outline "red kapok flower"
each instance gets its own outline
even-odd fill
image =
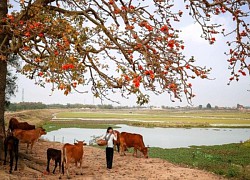
[[[131,5],[128,7],[131,9],[135,9],[135,7]]]
[[[59,53],[56,49],[54,52],[55,56],[58,56],[59,54]]]
[[[137,88],[139,88],[141,79],[141,76],[137,76],[139,77],[135,77],[133,80],[134,86]]]
[[[130,81],[130,79],[128,75],[125,75],[124,77],[126,81]]]
[[[24,35],[27,37],[30,37],[30,32],[26,32]]]
[[[109,3],[110,5],[114,4],[114,0],[109,0]]]
[[[167,25],[165,25],[161,27],[160,30],[161,31],[165,33],[167,33],[169,29]]]
[[[118,14],[122,12],[121,11],[119,8],[115,8],[114,10],[114,14]]]
[[[39,76],[43,76],[43,72],[39,72],[38,75]]]
[[[39,33],[38,36],[42,38],[43,36],[44,38],[44,34],[43,33]]]
[[[174,40],[170,40],[168,43],[168,47],[172,48],[170,49],[174,48],[175,42]]]
[[[187,68],[185,69],[190,69],[190,65],[188,64],[187,63],[185,67]]]
[[[145,28],[149,31],[153,31],[153,27],[151,25],[147,24],[146,23]]]
[[[23,50],[26,51],[30,50],[30,47],[29,46],[25,46],[24,45]]]
[[[138,68],[139,70],[143,70],[143,68],[140,64]]]
[[[74,69],[76,67],[72,64],[65,64],[61,66],[63,67],[62,68],[63,70]]]
[[[126,6],[122,6],[121,9],[126,11],[127,9],[127,7]]]

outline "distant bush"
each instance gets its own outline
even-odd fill
[[[44,104],[40,102],[21,102],[19,103],[10,103],[8,107],[7,106],[7,110],[12,111],[24,110],[37,109],[43,109],[47,108],[47,105]]]
[[[44,104],[41,102],[21,102],[19,103],[10,103],[6,109],[9,111],[29,110],[38,109],[53,109],[64,108],[71,109],[75,108],[84,109],[84,108],[89,109],[113,109],[115,108],[111,105],[91,105],[85,104],[87,105],[81,104],[69,104],[69,103],[65,105],[61,104],[52,104],[46,105],[48,104]]]

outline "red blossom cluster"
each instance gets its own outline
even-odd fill
[[[40,76],[43,76],[44,73],[43,72],[39,72],[38,75],[38,76],[42,77]]]
[[[124,77],[126,81],[130,81],[130,77],[128,75],[124,75]]]
[[[74,69],[76,67],[72,64],[64,64],[63,66],[62,64],[62,69],[65,70]]]
[[[153,31],[153,28],[147,21],[143,20],[145,21],[141,21],[139,24],[139,26],[144,27],[149,31]]]
[[[168,33],[169,29],[167,25],[165,25],[161,27],[160,30],[160,31],[164,33]]]
[[[151,79],[154,79],[155,77],[154,72],[151,70],[146,70],[145,73],[145,75],[149,75]]]
[[[140,82],[142,79],[142,77],[140,76],[138,76],[134,78],[133,81],[135,87],[138,88],[139,88],[140,84]]]

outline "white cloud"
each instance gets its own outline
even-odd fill
[[[191,41],[197,43],[206,43],[203,38],[201,38],[202,31],[200,25],[197,24],[199,23],[194,23],[196,24],[191,24],[181,29],[182,32],[180,34],[180,39],[183,39],[185,43],[186,42]]]

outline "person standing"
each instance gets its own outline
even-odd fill
[[[102,139],[106,140],[107,142],[106,153],[106,157],[107,169],[112,169],[113,158],[114,152],[114,147],[113,140],[117,140],[117,133],[114,132],[112,127],[108,127],[106,133],[103,137]]]

